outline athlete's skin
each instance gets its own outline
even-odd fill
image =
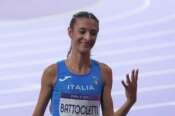
[[[93,19],[87,18],[78,18],[75,23],[73,27],[69,27],[68,30],[68,34],[71,40],[71,51],[66,60],[65,61],[66,64],[71,71],[78,74],[83,74],[87,73],[90,69],[89,70],[90,64],[90,54],[91,50],[94,45],[95,44],[98,32],[98,26],[97,22]],[[136,101],[137,97],[137,87],[138,73],[138,69],[136,70],[132,70],[131,75],[127,74],[126,77],[126,81],[122,81],[122,84],[125,89],[126,99],[124,103],[118,110],[114,112],[113,109],[113,103],[111,95],[112,81],[112,72],[111,68],[107,65],[103,63],[99,63],[102,71],[102,78],[104,82],[104,89],[102,95],[102,102],[101,100],[102,110],[103,116],[126,116],[128,112],[133,105]],[[57,78],[56,72],[57,68],[56,64],[51,64],[53,65],[48,66],[44,71],[41,82],[41,88],[38,101],[32,116],[43,116],[48,103],[51,97],[52,89],[56,81],[56,76]]]

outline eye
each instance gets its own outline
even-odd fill
[[[96,36],[97,35],[97,31],[96,30],[92,30],[91,32],[90,30],[90,34],[93,36]]]
[[[85,35],[86,31],[85,29],[81,29],[80,28],[79,33],[83,35],[84,33]]]

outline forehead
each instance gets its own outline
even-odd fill
[[[77,28],[82,28],[93,29],[98,30],[98,24],[94,19],[84,18],[77,18],[74,25],[76,29]]]

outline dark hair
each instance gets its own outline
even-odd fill
[[[87,18],[95,20],[99,26],[99,21],[95,15],[93,13],[85,11],[80,11],[75,14],[73,16],[70,22],[70,26],[68,27],[72,28],[73,28],[73,27],[75,23],[77,18]],[[67,56],[68,58],[68,54],[69,55],[71,51],[71,46],[68,52]]]
[[[74,14],[70,22],[70,27],[72,28],[75,23],[77,18],[85,18],[94,19],[97,23],[98,25],[99,23],[99,21],[96,16],[92,13],[85,11],[79,11],[81,12],[76,12],[78,13]]]

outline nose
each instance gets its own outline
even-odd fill
[[[91,36],[90,32],[88,32],[84,35],[84,39],[88,40],[87,41],[91,40],[92,36]]]

